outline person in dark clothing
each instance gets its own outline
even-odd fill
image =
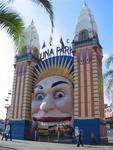
[[[11,142],[12,140],[11,127],[11,125],[9,121],[5,124],[5,129],[3,133],[2,139],[1,139],[2,141],[5,137],[6,142],[7,141],[9,137]]]
[[[91,144],[96,144],[95,141],[95,136],[94,132],[91,132]]]
[[[1,140],[3,140],[5,138],[6,141],[6,133],[4,132],[3,131]]]
[[[7,123],[6,122],[5,127],[1,141],[2,140],[5,138],[6,142],[7,141],[10,128],[9,124]]]
[[[8,137],[10,140],[11,142],[12,140],[12,128],[11,123],[9,123],[10,129],[9,130]]]
[[[82,137],[82,130],[79,130],[78,136],[77,139],[78,137],[77,142],[77,147],[81,146],[79,145],[83,146]]]

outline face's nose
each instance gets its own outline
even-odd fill
[[[54,101],[50,96],[46,96],[44,100],[40,106],[40,109],[43,111],[47,112],[51,110],[55,109],[55,105]]]

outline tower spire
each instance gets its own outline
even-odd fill
[[[83,7],[86,7],[87,5],[85,0],[84,0]]]
[[[86,3],[86,2],[85,0],[81,9],[80,14],[78,17],[77,24],[76,25],[75,38],[73,39],[78,40],[79,34],[80,36],[81,31],[86,30],[87,30],[87,31],[89,34],[89,38],[93,37],[94,32],[95,33],[98,34],[98,31],[96,22],[94,17],[91,11]]]
[[[34,49],[37,49],[38,52],[40,49],[39,37],[36,27],[35,27],[33,19],[32,18],[31,25],[30,24],[26,31],[27,35],[26,36],[26,45],[28,50],[26,51],[30,51]]]

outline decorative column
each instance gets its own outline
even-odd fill
[[[18,139],[29,139],[31,138],[30,134],[31,128],[31,122],[32,124],[31,117],[31,106],[33,87],[33,68],[36,63],[38,63],[39,59],[39,51],[40,47],[38,34],[33,21],[32,21],[30,26],[27,28],[26,33],[26,41],[25,46],[23,49],[22,53],[18,54],[16,57],[16,61],[14,65],[15,70],[14,73],[14,77],[12,93],[12,97],[11,104],[9,112],[9,117],[11,121],[12,125],[12,137]]]
[[[37,62],[37,60],[31,58],[29,61],[29,54],[24,57],[18,57],[17,60],[16,64],[14,65],[15,67],[14,80],[13,84],[12,97],[12,102],[11,102],[9,118],[10,118],[12,122],[13,132],[13,138],[24,139],[28,139],[30,138],[31,124],[31,104],[33,88],[33,67]],[[24,59],[24,60],[21,59],[25,58]],[[18,126],[19,130],[17,128]],[[31,53],[30,55],[32,56]]]
[[[102,48],[99,42],[97,27],[94,17],[91,12],[87,5],[85,3],[82,8],[79,15],[74,39],[72,43],[72,48],[74,59],[74,73],[75,71],[74,80],[74,124],[75,128],[77,126],[82,129],[85,136],[83,138],[84,143],[89,144],[90,144],[91,140],[91,136],[92,132],[95,133],[96,143],[108,142],[107,141],[107,135],[106,124],[104,118],[104,106],[103,87],[102,66],[102,59],[103,55]]]

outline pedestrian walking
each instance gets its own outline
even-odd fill
[[[3,140],[5,138],[6,141],[6,135],[5,130],[2,134],[2,136],[1,140]]]
[[[4,132],[3,132],[1,140],[3,140],[5,137],[6,142],[7,141],[9,132],[9,125],[7,123],[5,126]]]
[[[12,140],[12,126],[10,121],[9,124],[10,128],[9,126],[9,132],[8,137],[10,140],[11,142]]]
[[[11,125],[9,121],[7,121],[5,125],[5,129],[2,136],[1,140],[3,140],[5,137],[6,142],[7,141],[9,137],[12,142],[12,140],[11,127]]]

